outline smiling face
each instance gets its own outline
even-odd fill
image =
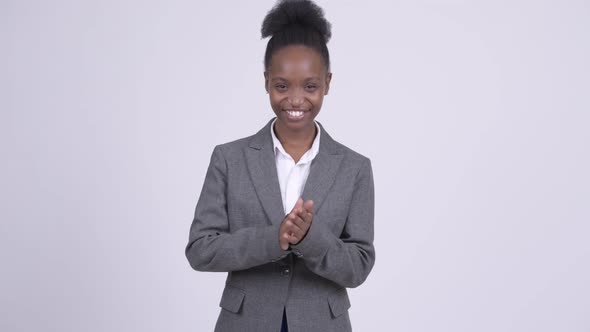
[[[265,73],[265,88],[269,94],[271,106],[277,117],[277,126],[286,130],[296,131],[307,130],[315,130],[314,119],[320,111],[323,101],[324,95],[327,95],[332,74],[328,72],[320,54],[314,49],[301,45],[291,45],[280,49],[274,53],[269,67]]]

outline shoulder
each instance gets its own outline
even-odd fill
[[[224,155],[235,155],[237,152],[242,151],[249,146],[249,143],[254,136],[255,135],[249,135],[251,136],[244,137],[215,145],[214,151],[218,151]]]
[[[346,145],[339,140],[330,135],[322,124],[322,135],[320,138],[320,145],[322,144],[322,140],[325,144],[325,151],[329,154],[336,154],[342,156],[342,164],[346,167],[352,168],[358,170],[362,168],[371,167],[371,162],[370,158],[366,155]]]
[[[337,141],[334,141],[334,143],[339,149],[344,156],[348,161],[361,164],[370,163],[370,158],[367,156]]]
[[[369,157],[349,147],[342,142],[338,139],[330,134],[326,128],[321,122],[317,122],[321,128],[320,145],[320,150],[328,154],[333,154],[340,155],[343,157],[342,161],[348,164],[361,165],[371,162],[370,161]]]
[[[341,175],[349,181],[353,182],[356,188],[367,188],[367,190],[371,191],[374,185],[372,164],[371,163],[371,159],[367,156],[339,142],[334,140],[333,142],[334,146],[337,146],[340,153],[343,156],[340,171]]]
[[[243,137],[228,141],[215,145],[213,152],[217,157],[226,161],[228,165],[236,165],[240,167],[244,167],[244,162],[248,157],[248,152],[255,150],[261,150],[272,149],[272,139],[270,129],[271,120],[266,123],[266,125],[253,134]]]
[[[347,146],[339,142],[335,141],[334,142],[339,148],[343,156],[342,163],[342,172],[347,175],[350,179],[354,179],[354,182],[357,183],[367,180],[372,183],[373,173],[371,159],[367,156],[358,152]]]
[[[243,158],[244,152],[248,150],[249,147],[253,147],[258,149],[264,146],[268,145],[272,146],[272,140],[270,132],[270,125],[273,119],[271,119],[261,128],[255,133],[247,136],[228,141],[215,145],[214,149],[214,153],[219,153],[226,157],[233,158]]]

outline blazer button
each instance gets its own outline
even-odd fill
[[[290,267],[286,266],[287,267],[283,267],[281,271],[281,275],[285,276],[289,276],[290,274]]]

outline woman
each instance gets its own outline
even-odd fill
[[[265,88],[270,97],[270,104],[276,116],[254,135],[215,146],[196,208],[185,253],[194,270],[227,272],[226,284],[220,302],[221,310],[214,331],[306,331],[351,331],[348,309],[350,305],[346,287],[358,287],[364,282],[374,265],[375,253],[373,242],[374,193],[371,163],[368,158],[335,141],[315,118],[321,109],[323,99],[328,93],[331,78],[329,54],[326,44],[331,36],[330,25],[324,17],[322,9],[310,1],[302,0],[278,2],[265,18],[262,27],[262,38],[272,36],[267,45],[264,63]]]

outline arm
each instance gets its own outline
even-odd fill
[[[197,203],[193,220],[190,229],[189,240],[185,250],[185,254],[192,268],[199,271],[210,271],[225,272],[245,269],[279,259],[287,255],[290,251],[283,251],[279,245],[279,231],[280,223],[259,227],[249,227],[230,233],[227,211],[227,166],[220,147],[216,146],[213,151],[200,196]]]
[[[374,232],[374,184],[371,163],[368,158],[361,168],[356,178],[350,207],[345,226],[340,237],[334,235],[324,222],[315,215],[308,231],[304,238],[297,245],[291,245],[292,251],[303,259],[307,267],[316,274],[331,280],[344,287],[354,288],[362,284],[370,272],[375,262],[375,252],[373,244]]]

